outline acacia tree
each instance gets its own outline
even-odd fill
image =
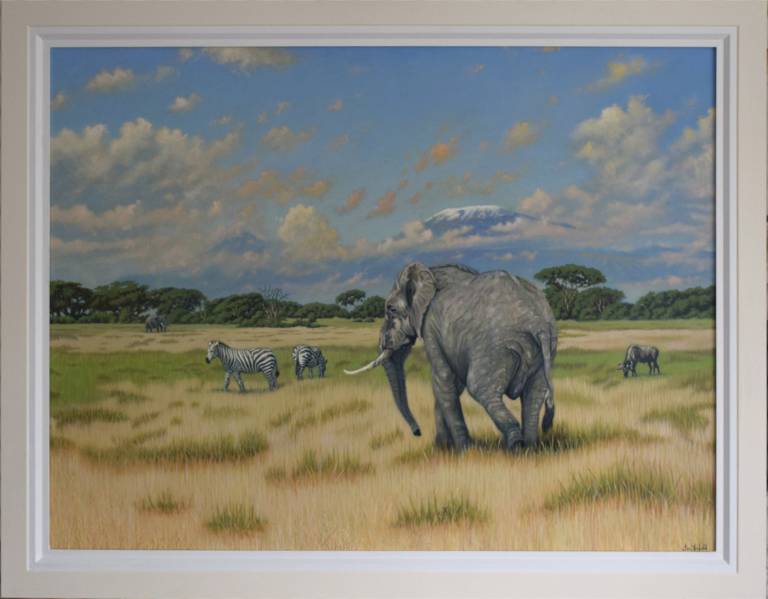
[[[596,320],[601,318],[608,307],[624,299],[624,294],[622,291],[605,287],[593,287],[580,292],[577,298],[574,314],[580,320]]]
[[[536,279],[545,283],[545,295],[556,313],[556,317],[562,319],[570,319],[574,317],[577,299],[581,290],[606,282],[603,273],[594,268],[573,264],[544,268],[534,275]]]
[[[150,307],[148,296],[148,287],[131,281],[118,281],[105,285],[99,286],[94,289],[91,304],[93,310],[108,312],[112,313],[116,319],[122,322],[129,322],[139,320],[141,315]]]
[[[270,324],[279,324],[282,318],[283,312],[283,302],[288,298],[289,294],[280,288],[269,285],[265,285],[259,290],[264,300],[264,312]]]
[[[344,308],[351,309],[364,300],[366,296],[366,292],[359,289],[352,289],[343,292],[336,296],[335,303]]]
[[[54,280],[50,282],[50,311],[52,315],[61,316],[68,316],[77,319],[88,311],[93,292],[79,283],[71,281]]]

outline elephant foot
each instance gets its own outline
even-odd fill
[[[506,440],[506,449],[509,451],[517,451],[523,449],[525,445],[523,437],[519,430],[516,430],[507,435]]]

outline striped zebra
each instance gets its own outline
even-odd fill
[[[298,380],[302,380],[304,368],[308,369],[310,378],[313,378],[313,369],[317,366],[320,378],[325,377],[325,373],[327,361],[319,347],[314,346],[298,345],[293,348],[292,353],[292,359],[294,363],[296,376]]]
[[[226,372],[224,382],[224,391],[228,390],[231,376],[234,375],[241,393],[246,391],[241,377],[241,373],[263,373],[269,384],[269,389],[274,390],[277,386],[277,378],[280,374],[276,357],[272,350],[267,348],[259,348],[243,349],[233,348],[220,341],[211,341],[208,345],[208,350],[205,363],[211,363],[215,358],[219,358]]]

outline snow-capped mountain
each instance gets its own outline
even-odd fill
[[[425,227],[429,229],[437,236],[449,230],[470,227],[466,234],[492,233],[495,226],[497,231],[501,228],[508,229],[538,220],[536,218],[494,205],[477,205],[463,207],[442,209],[424,222]]]

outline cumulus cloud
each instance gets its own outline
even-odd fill
[[[521,147],[533,144],[537,140],[539,135],[535,126],[529,122],[525,121],[520,121],[513,124],[505,133],[503,141],[503,147],[507,152],[511,152]]]
[[[271,149],[277,151],[290,151],[300,144],[305,143],[311,139],[315,133],[315,129],[309,129],[296,132],[292,131],[288,126],[280,126],[270,129],[262,138],[262,143]]]
[[[274,169],[263,170],[256,179],[250,179],[241,184],[236,193],[241,199],[264,199],[273,201],[279,204],[285,204],[299,197],[305,197],[320,198],[325,196],[331,188],[331,182],[326,179],[313,179],[306,169],[299,167],[286,176]]]
[[[302,263],[321,262],[344,257],[348,251],[342,246],[338,232],[330,223],[326,217],[320,214],[311,206],[300,204],[289,209],[278,228],[278,236],[283,244],[283,254],[291,261]]]
[[[512,261],[520,261],[524,260],[529,262],[535,260],[539,252],[527,250],[523,250],[515,253],[511,252],[507,252],[493,257],[494,260],[499,261],[505,262]]]
[[[389,215],[395,210],[396,192],[390,191],[377,199],[375,208],[368,213],[367,218],[374,218]]]
[[[172,112],[186,112],[191,110],[203,99],[197,93],[193,93],[188,96],[177,96],[168,108]]]
[[[342,110],[343,108],[343,101],[340,99],[336,99],[334,102],[329,105],[328,104],[327,110],[330,112],[338,112]]]
[[[191,48],[180,48],[178,51],[178,58],[180,62],[184,63],[190,60],[194,55],[194,50]]]
[[[260,112],[257,116],[257,123],[262,124],[266,122],[268,120],[269,116],[267,112]]]
[[[213,122],[215,125],[224,126],[230,125],[233,121],[232,115],[226,114],[227,115],[222,115],[214,120]]]
[[[51,110],[59,110],[66,107],[69,102],[69,98],[63,91],[58,91],[51,100],[50,105]]]
[[[598,171],[599,184],[606,191],[640,198],[660,186],[665,180],[667,174],[665,161],[658,149],[658,138],[676,118],[671,110],[659,115],[646,105],[644,96],[631,96],[625,109],[616,104],[603,109],[599,117],[590,118],[580,123],[571,136],[577,145],[576,156],[594,166]]]
[[[628,77],[640,74],[646,71],[648,67],[647,62],[641,57],[636,57],[632,59],[624,62],[618,61],[612,61],[607,64],[605,73],[603,77],[588,87],[588,89],[595,90],[603,90],[619,83]]]
[[[259,68],[269,67],[274,68],[284,68],[296,63],[296,55],[284,48],[266,47],[211,47],[203,49],[204,53],[217,63],[232,66],[242,71],[253,71]]]
[[[363,187],[363,189],[358,189],[351,192],[344,201],[343,205],[337,208],[337,212],[340,214],[344,214],[353,210],[359,205],[365,196],[366,191]]]
[[[106,93],[124,90],[134,85],[135,81],[135,73],[130,69],[118,67],[111,71],[103,70],[93,77],[86,85],[86,89],[93,92]]]
[[[130,204],[118,205],[97,214],[84,204],[78,204],[68,207],[52,206],[50,214],[51,222],[55,225],[59,224],[68,225],[84,231],[113,230],[129,231],[133,229],[151,227],[169,224],[178,225],[200,215],[198,211],[191,212],[180,204],[149,210],[145,210],[140,200]]]
[[[715,118],[715,110],[711,107],[707,113],[699,118],[695,128],[686,127],[680,137],[673,145],[673,151],[677,159],[677,166],[675,170],[675,180],[677,185],[693,197],[706,199],[714,197],[714,173],[715,153],[714,148],[715,136],[714,132]]]
[[[175,68],[171,66],[167,65],[159,65],[156,69],[153,77],[155,81],[161,81],[175,74]]]
[[[51,139],[51,202],[63,206],[83,203],[109,207],[142,199],[147,202],[164,201],[164,194],[177,194],[192,199],[204,196],[204,191],[231,179],[238,167],[223,168],[217,164],[220,159],[230,155],[239,146],[240,134],[235,130],[221,138],[206,142],[202,137],[187,134],[179,129],[156,127],[147,119],[139,118],[122,124],[118,136],[112,136],[104,124],[89,125],[79,132],[64,128]]]

